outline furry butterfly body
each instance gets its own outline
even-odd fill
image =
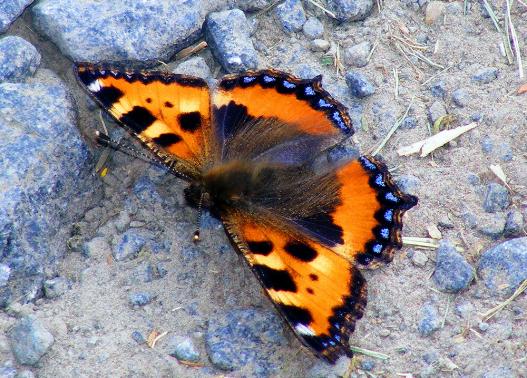
[[[212,91],[202,79],[160,72],[121,71],[102,66],[79,64],[76,69],[79,80],[93,97],[124,127],[147,147],[159,161],[190,184],[185,193],[189,202],[206,206],[222,220],[228,236],[259,279],[266,293],[303,344],[321,357],[333,363],[340,355],[352,355],[346,343],[366,305],[366,283],[358,268],[374,261],[391,261],[394,249],[401,246],[402,214],[418,202],[415,197],[402,193],[393,182],[384,164],[369,156],[330,164],[322,159],[326,150],[354,132],[346,109],[322,89],[319,77],[312,80],[302,80],[278,71],[266,70],[226,76]]]

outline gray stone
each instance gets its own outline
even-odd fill
[[[39,53],[33,45],[24,39],[17,36],[8,36],[0,39],[0,82],[22,82],[29,77],[33,75],[40,64],[41,57]]]
[[[499,72],[497,68],[493,67],[486,67],[478,70],[475,73],[472,77],[472,80],[478,83],[483,84],[487,84],[493,81],[498,78],[498,74]]]
[[[324,28],[322,23],[315,17],[309,17],[303,26],[303,32],[306,36],[307,38],[312,39],[318,39],[322,37],[324,32]]]
[[[67,250],[66,240],[70,237],[71,225],[101,198],[102,193],[100,181],[92,176],[93,164],[86,145],[78,132],[75,109],[71,101],[71,96],[62,82],[54,80],[45,84],[37,82],[25,83],[0,83],[0,131],[2,135],[0,146],[0,214],[0,256],[4,256],[2,263],[10,266],[11,274],[17,276],[17,281],[8,283],[12,296],[26,301],[35,299],[42,295],[43,272],[54,276],[58,270],[58,264]]]
[[[480,331],[485,332],[489,329],[489,324],[485,322],[479,322],[478,325],[478,329],[479,327]]]
[[[441,80],[431,84],[429,88],[433,96],[437,98],[444,99],[446,96],[446,90],[447,92],[446,83]]]
[[[156,297],[156,296],[151,294],[147,292],[136,292],[134,293],[130,293],[129,296],[129,302],[131,306],[144,306],[152,302]]]
[[[521,212],[517,210],[511,210],[507,215],[506,221],[504,229],[504,237],[515,237],[519,236],[523,233],[524,223],[523,217]],[[1,287],[1,282],[0,285]]]
[[[487,136],[486,136],[482,138],[480,142],[482,150],[485,154],[490,154],[492,151],[494,147],[493,141],[492,141],[491,137]]]
[[[296,32],[301,30],[303,26],[306,21],[306,17],[304,9],[300,0],[285,0],[284,2],[277,6],[275,12],[277,16],[281,22],[282,28],[287,32]]]
[[[229,4],[231,8],[237,8],[242,10],[246,12],[254,12],[262,10],[267,7],[271,4],[271,0],[229,0]]]
[[[317,52],[325,52],[330,49],[330,44],[328,41],[321,39],[316,39],[312,41],[310,47],[312,51]]]
[[[23,370],[19,372],[18,372],[15,378],[34,378],[36,377],[34,373],[32,371],[28,370]]]
[[[328,0],[327,4],[329,8],[333,10],[336,15],[337,19],[342,22],[349,21],[355,21],[364,20],[371,13],[373,6],[373,0]]]
[[[166,61],[178,51],[196,42],[200,38],[204,17],[219,5],[219,0],[174,1],[170,0],[138,0],[132,2],[128,0],[94,1],[44,0],[39,2],[32,8],[33,24],[38,31],[52,40],[65,55],[76,61],[142,62],[146,65],[157,64],[159,60]]]
[[[463,89],[464,88],[461,88],[454,90],[452,94],[452,100],[455,105],[461,108],[467,106],[470,100],[470,96],[467,90]]]
[[[40,359],[45,355],[54,342],[53,336],[44,326],[40,320],[32,316],[26,316],[19,320],[8,333],[12,349],[16,359],[20,364],[33,366],[37,364]]]
[[[169,355],[176,358],[181,361],[195,362],[199,361],[200,357],[199,351],[198,351],[191,338],[187,337],[177,336],[172,336],[168,341],[168,345]]]
[[[473,315],[475,311],[475,307],[472,303],[468,302],[461,302],[455,306],[455,310],[454,310],[456,314],[457,315],[467,320],[473,318]]]
[[[355,67],[365,67],[368,63],[368,58],[373,45],[368,41],[364,41],[360,43],[349,47],[344,50],[343,54],[344,62],[349,65]]]
[[[361,73],[352,71],[346,74],[346,82],[350,90],[352,95],[356,97],[361,98],[367,97],[375,93],[375,88],[367,78],[366,76]]]
[[[33,2],[33,0],[9,0],[0,2],[0,33],[4,33],[8,28],[14,20],[15,20],[21,15],[25,8]]]
[[[64,294],[68,288],[68,282],[66,278],[62,277],[56,277],[56,278],[45,280],[43,284],[44,294],[47,298],[56,298]]]
[[[415,117],[411,116],[407,116],[403,121],[400,126],[401,129],[414,129],[416,126],[417,128],[417,120]]]
[[[436,259],[436,267],[433,275],[433,279],[438,289],[445,292],[456,293],[468,287],[474,277],[474,271],[471,265],[467,262],[463,256],[459,254],[451,243],[443,241],[437,250]]]
[[[423,252],[419,251],[415,251],[412,256],[411,259],[412,263],[416,266],[420,267],[424,267],[426,264],[428,260],[428,257]]]
[[[146,339],[141,332],[140,332],[136,330],[132,332],[131,336],[134,341],[141,345],[146,343]]]
[[[224,370],[235,370],[251,363],[255,365],[267,366],[266,361],[275,345],[286,343],[282,327],[275,311],[269,312],[250,308],[233,310],[223,315],[219,315],[210,319],[205,339],[207,351],[210,360],[215,367]],[[266,375],[271,375],[272,371],[268,371]]]
[[[197,57],[192,57],[182,62],[175,67],[172,72],[179,74],[183,74],[188,75],[199,77],[206,79],[211,77],[211,72],[209,67],[206,62],[202,57],[196,56]]]
[[[434,124],[439,118],[444,116],[447,115],[447,112],[443,102],[438,100],[439,101],[436,101],[429,107],[428,112],[428,117],[431,123]]]
[[[481,217],[478,223],[478,229],[480,233],[491,238],[495,240],[499,238],[503,235],[506,223],[506,219],[504,215],[500,213],[494,214],[487,214]]]
[[[421,183],[420,179],[413,175],[409,174],[408,175],[404,175],[398,176],[395,180],[400,189],[401,190],[406,193],[416,195],[418,191],[419,187]]]
[[[483,204],[483,207],[486,212],[493,213],[497,211],[506,209],[511,203],[510,196],[507,188],[500,184],[496,183],[490,183],[487,188]]]
[[[11,270],[9,266],[4,264],[0,264],[0,287],[5,286],[7,283],[9,279],[11,272]]]
[[[482,254],[478,264],[478,274],[481,278],[481,280],[493,295],[511,295],[523,280],[527,279],[527,237],[523,237],[509,240],[489,249]]]
[[[244,13],[238,9],[234,9],[221,12],[212,13],[208,15],[205,24],[205,36],[213,54],[222,66],[228,72],[238,72],[257,68],[258,63],[258,59],[256,51],[250,38],[250,28]]]
[[[427,337],[431,335],[440,328],[441,322],[439,316],[438,311],[435,305],[431,303],[426,303],[421,309],[421,317],[418,326],[418,330],[421,336]]]
[[[137,257],[137,256],[141,250],[145,245],[147,241],[143,235],[135,229],[130,229],[121,236],[112,252],[113,257],[117,261],[121,261]]]

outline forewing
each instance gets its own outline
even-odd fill
[[[263,225],[241,215],[230,214],[223,217],[225,227],[230,238],[246,259],[249,265],[260,281],[270,299],[280,312],[301,342],[308,347],[317,355],[331,362],[335,362],[341,355],[352,356],[348,344],[349,335],[354,331],[356,319],[361,318],[366,304],[366,283],[361,274],[350,261],[336,254],[326,247],[298,236],[285,230]]]
[[[226,76],[219,83],[213,95],[212,103],[214,127],[219,139],[226,145],[235,142],[237,135],[243,135],[240,139],[246,142],[235,149],[237,157],[257,150],[261,156],[262,142],[269,140],[274,141],[268,146],[274,150],[268,156],[286,155],[287,159],[293,160],[287,152],[293,150],[298,155],[310,153],[296,160],[304,160],[315,157],[318,152],[352,135],[353,130],[349,116],[344,106],[334,99],[322,88],[320,76],[311,80],[303,80],[277,70],[265,70],[261,71],[250,71],[240,74]],[[253,134],[261,136],[256,140],[242,133],[248,126],[254,129],[256,124],[259,128]],[[274,126],[276,132],[268,133],[264,128],[269,125]],[[290,129],[284,131],[284,127]]]
[[[121,124],[162,159],[180,162],[192,171],[197,171],[209,158],[213,149],[210,116],[210,101],[209,88],[203,79],[164,72],[123,71],[104,66],[81,63],[76,66],[77,77],[91,95]]]

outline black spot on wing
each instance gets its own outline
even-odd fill
[[[278,304],[279,308],[291,324],[294,326],[298,324],[309,325],[313,320],[311,313],[307,310],[303,308],[296,306],[292,305]]]
[[[252,253],[267,256],[273,250],[273,246],[272,242],[268,241],[248,241],[247,244],[249,249]]]
[[[115,103],[125,94],[122,91],[112,85],[108,87],[102,87],[101,90],[95,93],[94,94],[99,101],[107,108],[111,107]]]
[[[306,262],[312,261],[316,258],[317,254],[316,250],[304,243],[296,241],[289,241],[284,248],[287,253],[299,260]]]
[[[266,289],[273,290],[282,291],[297,292],[297,287],[290,274],[285,270],[278,270],[270,268],[264,265],[254,265],[253,268],[257,273]]]
[[[236,132],[242,128],[244,124],[254,119],[254,117],[250,116],[248,113],[247,107],[243,105],[237,104],[233,101],[226,105],[222,105],[219,109],[216,105],[213,109],[213,113],[215,121],[218,126],[220,134],[223,134],[224,140],[227,140],[233,136]]]
[[[310,274],[309,275],[310,279],[313,281],[318,281],[319,278],[318,275],[312,273]]]
[[[122,115],[119,120],[123,123],[129,127],[135,132],[139,134],[149,127],[156,119],[149,110],[143,107],[139,106],[135,106],[132,110]]]
[[[342,227],[334,223],[332,217],[327,213],[319,213],[295,221],[321,242],[330,247],[332,247],[338,244],[344,244]]]
[[[182,139],[179,135],[172,133],[165,133],[161,134],[157,137],[153,139],[153,142],[157,144],[162,147],[168,147],[181,141]]]
[[[97,79],[103,77],[99,72],[80,67],[80,68],[77,69],[77,73],[78,77],[83,84],[87,86],[89,85]]]
[[[193,132],[197,130],[197,129],[201,127],[201,117],[200,112],[196,111],[192,111],[194,112],[183,113],[178,115],[178,121],[182,130],[190,132]]]
[[[164,106],[168,108],[173,108],[174,106],[171,102],[167,101],[165,101]]]

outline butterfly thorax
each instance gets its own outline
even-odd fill
[[[235,208],[246,208],[250,202],[255,200],[261,190],[274,181],[282,169],[275,164],[236,160],[232,160],[214,166],[203,173],[201,182],[191,184],[188,193],[203,192],[206,196],[205,206],[216,210],[220,212]]]

